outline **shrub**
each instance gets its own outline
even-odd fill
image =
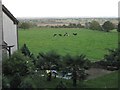
[[[34,89],[32,88],[37,88],[33,82],[33,80],[29,77],[30,78],[25,78],[21,83],[19,87],[20,88],[24,89],[29,88]]]
[[[87,59],[85,55],[81,54],[81,55],[75,57],[75,65],[77,65],[81,68],[85,68],[83,69],[87,68],[86,69],[90,67],[90,60]]]
[[[66,64],[66,66],[78,66],[80,68],[86,68],[86,69],[90,67],[90,63],[91,63],[86,57],[86,56],[82,54],[74,57],[70,55],[67,55],[64,57],[63,58]]]
[[[106,54],[104,57],[104,60],[97,62],[98,64],[102,66],[106,69],[111,70],[116,70],[120,69],[120,57],[119,59],[120,53],[120,49],[118,48],[116,49],[112,49],[114,50],[108,49],[109,53],[110,54]]]
[[[112,22],[108,21],[106,21],[102,26],[104,30],[104,31],[108,32],[113,29],[115,28],[115,26]]]
[[[51,68],[54,64],[57,68],[55,69],[59,69],[60,63],[59,64],[60,60],[60,55],[53,51],[51,51],[47,53],[39,53],[39,55],[37,57],[37,68],[38,66],[41,70],[41,66],[45,69],[51,69]]]
[[[19,28],[25,29],[29,29],[31,27],[30,23],[24,22],[23,22],[19,24]]]
[[[32,59],[32,61],[36,67],[36,58],[33,53],[32,54],[26,44],[24,44],[21,49],[22,54],[25,54],[23,55],[30,57],[28,58]]]
[[[74,61],[74,59],[71,55],[67,54],[67,55],[63,57],[63,61],[65,62],[66,66],[72,66],[72,65]]]
[[[18,88],[22,80],[21,79],[21,75],[20,77],[19,73],[15,73],[13,76],[11,81],[10,82],[10,88]]]
[[[74,69],[76,71],[78,75],[76,76],[75,77],[78,77],[80,81],[81,80],[82,80],[86,79],[87,75],[85,72],[85,70],[90,68],[91,64],[91,62],[87,59],[85,55],[82,54],[74,57],[70,55],[66,55],[64,58],[65,64],[66,62],[66,67],[68,67],[68,70],[64,70],[67,72],[74,72]],[[73,74],[73,79],[74,77],[74,75]]]
[[[97,30],[101,31],[102,29],[102,28],[98,22],[96,21],[91,21],[93,22],[89,23],[89,25],[90,23],[89,28],[93,30]]]
[[[104,56],[106,57],[104,58],[107,62],[107,66],[111,66],[115,67],[120,68],[120,57],[119,59],[120,53],[120,48],[118,48],[113,50],[109,49],[109,54]]]
[[[26,44],[24,44],[21,49],[21,52],[26,56],[30,57],[31,53],[29,49]]]
[[[15,52],[9,59],[3,60],[3,74],[8,75],[13,75],[17,73],[21,76],[21,75],[25,76],[23,75],[27,75],[27,74],[32,72],[34,68],[34,66],[31,59],[29,57],[25,57],[22,53],[18,52]]]
[[[10,88],[10,80],[4,75],[2,75],[2,88]]]

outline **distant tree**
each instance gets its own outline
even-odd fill
[[[97,30],[101,31],[102,29],[102,28],[98,22],[96,21],[91,21],[93,22],[89,23],[90,24],[89,28],[93,30]]]
[[[66,28],[67,26],[65,24],[62,27],[64,28]],[[61,27],[61,26],[60,26]]]
[[[54,26],[51,26],[51,28],[54,28]]]
[[[82,28],[82,25],[80,23],[76,25],[77,27],[78,28]]]
[[[86,22],[85,24],[85,28],[89,29],[91,24],[91,22]]]
[[[104,30],[104,31],[108,32],[113,29],[115,28],[115,26],[112,22],[108,21],[106,21],[102,26]]]
[[[67,26],[70,28],[76,28],[78,26],[74,23],[71,23]]]
[[[120,23],[119,21],[117,31],[120,32]]]
[[[29,29],[30,27],[30,23],[24,22],[19,24],[19,28],[25,29]]]

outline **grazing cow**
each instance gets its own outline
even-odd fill
[[[53,37],[54,37],[58,34],[54,34]]]
[[[73,33],[74,36],[78,35],[76,34],[78,33]]]
[[[62,34],[59,34],[59,36],[62,36]]]
[[[69,34],[67,33],[65,33],[64,36],[69,36]]]

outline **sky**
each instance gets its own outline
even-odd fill
[[[2,0],[2,2],[14,16],[19,18],[22,17],[27,17],[25,18],[34,17],[44,18],[47,17],[78,17],[118,17],[118,4],[119,0]]]

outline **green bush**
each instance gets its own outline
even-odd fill
[[[19,28],[25,29],[29,29],[30,27],[30,23],[24,22],[19,24]]]
[[[77,66],[81,68],[86,68],[86,69],[90,67],[91,63],[90,60],[87,59],[85,55],[81,54],[82,55],[75,56],[67,55],[63,57],[63,61],[65,62],[66,66]]]
[[[60,59],[60,55],[53,51],[51,51],[47,53],[39,53],[39,55],[37,57],[37,68],[38,66],[41,70],[42,68],[41,67],[42,65],[43,69],[51,69],[51,68],[54,64],[57,68],[55,69],[59,69],[59,67],[60,63],[59,65]]]
[[[113,50],[109,49],[109,54],[105,55],[105,57],[104,58],[107,63],[107,66],[117,67],[118,70],[120,67],[120,57],[119,59],[120,53],[120,48],[118,48]]]
[[[26,56],[30,57],[31,53],[29,49],[25,43],[21,48],[22,55],[23,54]]]
[[[78,78],[80,80],[85,80],[86,79],[88,74],[84,72],[86,71],[85,70],[89,69],[91,65],[91,64],[90,60],[87,59],[85,55],[81,54],[82,55],[74,56],[74,57],[70,55],[67,55],[63,58],[66,64],[65,68],[66,67],[64,70],[65,71],[68,73],[68,72],[72,72],[76,71],[77,73],[77,75],[76,76],[72,75],[74,81],[74,77]]]
[[[32,79],[30,77],[25,79],[21,82],[19,89],[20,88],[24,89],[29,88],[34,89],[32,88],[37,88],[35,84],[34,84]]]
[[[115,27],[115,26],[112,22],[108,21],[106,21],[102,26],[104,30],[104,31],[109,32],[109,31],[114,29]]]
[[[93,21],[90,23],[90,27],[89,28],[93,30],[97,30],[102,31],[102,27],[100,25],[97,21]]]
[[[2,88],[10,88],[10,80],[4,75],[2,75]]]
[[[9,59],[3,60],[3,74],[6,75],[13,75],[17,73],[19,73],[20,76],[22,76],[26,75],[30,73],[34,70],[34,65],[32,61],[29,57],[25,57],[21,52],[15,52]]]
[[[120,56],[119,58],[120,54],[120,50],[118,47],[117,49],[113,49],[112,51],[112,49],[108,49],[109,52],[110,53],[105,55],[103,60],[97,62],[95,63],[101,66],[101,67],[106,69],[110,70],[114,71],[112,70],[116,70],[120,69]]]
[[[15,73],[12,77],[12,78],[10,82],[10,88],[19,88],[20,84],[22,80],[21,75],[20,77],[19,73]]]

